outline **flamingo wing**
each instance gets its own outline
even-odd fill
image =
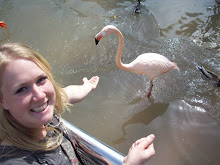
[[[149,79],[152,80],[156,77],[173,69],[176,67],[176,64],[170,61],[165,57],[161,55],[154,53],[146,53],[137,57],[134,61],[129,64],[127,64],[127,67],[129,67],[131,72],[135,73],[136,74],[143,74],[149,76]]]

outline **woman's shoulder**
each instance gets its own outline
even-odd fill
[[[31,164],[29,163],[25,160],[27,157],[30,158],[31,152],[29,151],[25,151],[21,150],[16,147],[9,145],[0,145],[0,164],[5,165],[14,164],[18,165],[22,164],[26,165],[24,164]]]
[[[63,154],[59,154],[62,152],[62,149],[59,147],[53,150],[49,151],[32,151],[22,150],[17,148],[13,146],[4,146],[0,145],[0,164],[3,165],[9,165],[13,164],[20,165],[26,165],[33,164],[31,165],[50,164],[70,164],[70,162],[67,157],[66,158]]]
[[[15,150],[18,148],[16,147],[15,147],[10,144],[5,142],[1,142],[0,145],[0,157],[6,152],[9,150]]]

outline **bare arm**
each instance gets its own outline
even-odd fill
[[[128,155],[124,158],[123,163],[122,165],[142,165],[146,163],[155,153],[154,147],[153,145],[153,141],[155,138],[156,137],[152,134],[144,138],[142,138],[138,140],[133,144],[129,150]]]
[[[63,88],[67,94],[69,101],[69,103],[73,104],[81,101],[94,89],[97,87],[99,81],[99,77],[97,76],[92,77],[89,81],[85,76],[83,79],[83,85],[70,85],[64,88]]]

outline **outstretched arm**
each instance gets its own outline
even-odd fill
[[[89,81],[85,76],[83,79],[83,85],[70,85],[64,88],[64,89],[67,94],[69,101],[69,103],[73,104],[81,101],[94,89],[97,87],[99,81],[99,77],[97,76],[92,77]]]
[[[128,155],[124,158],[123,163],[122,165],[142,165],[148,161],[155,153],[154,147],[153,145],[153,141],[155,138],[156,137],[152,134],[144,138],[142,138],[138,140],[133,144],[129,150]]]

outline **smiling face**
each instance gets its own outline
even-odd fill
[[[28,60],[22,59],[17,59],[8,63],[2,76],[2,85],[0,89],[2,96],[1,105],[4,109],[9,111],[9,112],[19,123],[28,128],[42,128],[47,123],[51,121],[53,116],[55,103],[56,98],[54,88],[46,73],[33,62]]]

